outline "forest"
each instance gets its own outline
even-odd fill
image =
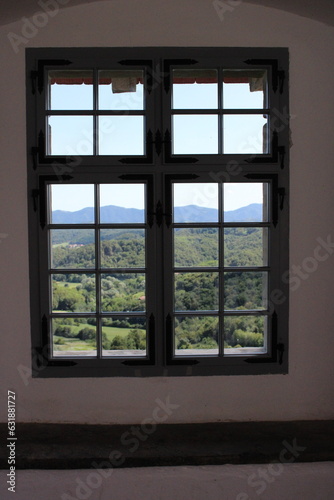
[[[265,250],[266,246],[266,229],[250,227],[224,229],[224,242],[220,265],[226,267],[225,272],[218,272],[219,258],[218,230],[214,228],[180,228],[174,230],[174,276],[175,348],[180,350],[205,349],[209,353],[218,348],[218,322],[217,311],[223,307],[226,312],[224,323],[224,347],[263,347],[265,326],[263,315],[237,315],[237,311],[264,310],[267,285],[267,272],[254,270],[248,271],[247,267],[266,266]],[[102,351],[134,351],[138,355],[146,352],[146,317],[145,243],[143,230],[105,230],[101,231],[100,264],[103,269],[112,268],[112,272],[103,272],[100,277],[101,295],[98,299],[102,313],[122,313],[122,315],[104,317],[102,327]],[[71,269],[71,273],[53,273],[52,278],[52,301],[53,313],[78,313],[78,317],[68,317],[54,318],[52,327],[55,353],[62,354],[96,350],[96,319],[94,315],[97,305],[95,273],[95,247],[92,230],[52,230],[52,268],[58,270]],[[143,272],[131,272],[131,268],[143,268]],[[84,313],[86,317],[80,317],[80,313]],[[126,316],[130,312],[135,314]]]

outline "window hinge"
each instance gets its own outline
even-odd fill
[[[285,195],[286,197],[286,192],[284,187],[280,187],[282,188],[278,188],[279,202],[280,211],[281,209],[282,211],[284,207]]]
[[[278,357],[278,361],[280,365],[283,363],[283,356],[285,349],[285,347],[283,343],[278,343],[277,345]]]
[[[280,168],[283,169],[284,169],[285,163],[285,157],[286,151],[284,146],[280,146],[276,149],[278,150],[278,155],[280,164]]]

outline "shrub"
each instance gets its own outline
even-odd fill
[[[89,340],[95,339],[96,335],[96,331],[93,329],[86,327],[82,329],[81,329],[78,334],[77,337],[84,341]]]

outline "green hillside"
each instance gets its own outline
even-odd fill
[[[218,324],[216,316],[201,316],[201,311],[217,311],[221,300],[226,310],[236,311],[257,310],[263,308],[263,298],[266,288],[266,275],[258,271],[238,271],[238,267],[263,266],[263,230],[259,228],[225,228],[224,241],[224,267],[232,267],[220,277],[218,272],[218,233],[216,228],[200,229],[186,229],[175,230],[174,259],[175,272],[174,287],[174,307],[177,312],[198,311],[198,315],[190,317],[178,315],[175,325],[176,347],[180,349],[208,349],[217,348]],[[57,269],[84,269],[85,273],[53,274],[53,312],[95,313],[96,305],[96,287],[94,274],[89,272],[95,267],[95,247],[93,243],[70,243],[62,241],[54,245],[52,255],[53,267]],[[145,311],[145,273],[105,273],[101,276],[101,307],[103,312],[136,312],[141,313]],[[140,232],[133,233],[119,230],[101,242],[101,264],[103,268],[144,268],[145,262],[144,238]],[[146,341],[145,337],[144,318],[139,316],[109,321],[103,331],[103,349],[145,349]],[[260,347],[263,343],[264,322],[261,316],[239,316],[225,316],[225,347]],[[54,320],[54,348],[59,351],[72,350],[69,345],[82,349],[84,344],[89,351],[95,343],[95,329],[82,318],[82,325],[72,318]],[[223,296],[219,296],[219,279],[224,281]],[[111,329],[119,329],[116,335],[110,335]],[[205,266],[205,271],[199,271]],[[91,317],[90,322],[96,321]]]

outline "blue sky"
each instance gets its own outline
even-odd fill
[[[218,120],[216,115],[190,115],[182,114],[174,117],[174,153],[179,154],[190,154],[213,153],[217,152],[218,132]],[[99,141],[101,154],[143,154],[143,139],[144,133],[143,116],[100,116],[100,137]],[[52,154],[89,155],[93,154],[92,138],[93,134],[93,118],[88,116],[52,116],[49,120],[52,130]],[[262,127],[266,121],[261,114],[248,116],[236,114],[225,116],[223,138],[226,152],[235,153],[261,153],[262,143]],[[218,109],[217,84],[195,84],[174,85],[173,100],[174,109]],[[56,85],[51,85],[51,109],[56,110],[88,110],[93,109],[93,85]],[[94,204],[94,191],[92,186],[72,186],[61,185],[53,187],[52,210],[76,211]],[[217,183],[202,184],[176,186],[174,196],[175,206],[183,206],[193,204],[217,209]],[[105,110],[125,109],[136,110],[144,110],[143,85],[137,83],[136,92],[113,93],[110,85],[99,85],[99,108]],[[224,198],[224,209],[228,211],[253,203],[262,203],[262,184],[237,184],[232,182],[225,185]],[[224,108],[236,108],[261,109],[263,105],[263,92],[249,92],[249,84],[223,84]],[[127,185],[126,191],[119,186],[108,185],[102,189],[101,204],[122,206],[128,208],[144,208],[144,190],[137,185]]]

